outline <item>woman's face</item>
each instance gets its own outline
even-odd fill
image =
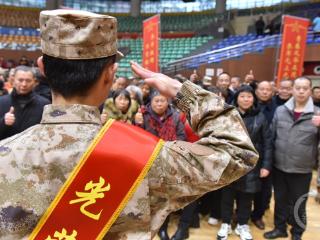
[[[122,113],[126,113],[128,111],[129,105],[129,101],[125,96],[120,94],[120,95],[115,98],[115,104],[116,108],[120,110]]]
[[[168,108],[168,101],[166,97],[161,95],[160,95],[153,97],[153,98],[151,102],[151,107],[154,112],[158,115],[161,116],[165,113]]]
[[[246,111],[252,107],[254,102],[254,98],[252,94],[253,93],[247,92],[241,92],[238,97],[237,99],[237,103],[240,109],[244,111]]]
[[[147,97],[150,93],[150,89],[149,85],[145,84],[144,83],[141,87],[140,85],[141,92],[142,90],[143,98]]]

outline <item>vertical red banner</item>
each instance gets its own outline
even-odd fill
[[[143,23],[143,61],[142,63],[144,67],[152,71],[158,72],[159,70],[159,50],[160,28],[160,16],[159,14],[145,20]]]
[[[304,57],[306,45],[309,22],[309,19],[302,18],[290,16],[283,16],[283,31],[281,48],[280,55],[280,59],[278,68],[277,81],[277,86],[282,79],[289,79],[293,80],[301,75],[303,70]]]

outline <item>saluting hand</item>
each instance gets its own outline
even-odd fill
[[[11,106],[9,112],[6,113],[4,117],[4,119],[5,125],[10,126],[12,126],[15,122],[14,108],[15,107]]]
[[[146,69],[142,67],[142,66],[135,62],[131,61],[131,67],[133,72],[139,77],[143,79],[146,83],[152,87],[156,88],[161,94],[167,97],[175,97],[181,88],[182,84],[180,82],[165,75],[160,73],[156,73]]]

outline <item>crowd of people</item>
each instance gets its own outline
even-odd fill
[[[263,219],[265,211],[270,208],[270,202],[273,187],[275,200],[274,223],[274,229],[264,234],[265,239],[273,239],[287,236],[287,223],[292,226],[291,230],[292,240],[300,239],[305,230],[306,220],[306,197],[300,205],[298,212],[299,220],[293,216],[293,211],[295,204],[300,197],[308,193],[313,170],[316,166],[318,153],[320,117],[320,87],[316,86],[312,88],[312,81],[305,77],[300,77],[293,81],[289,80],[282,80],[278,87],[268,81],[256,81],[252,70],[242,80],[239,76],[232,76],[226,72],[221,73],[213,85],[213,78],[209,76],[199,77],[196,70],[188,79],[179,74],[175,78],[181,82],[189,80],[207,90],[222,96],[228,104],[233,105],[239,112],[247,129],[251,139],[260,156],[258,163],[254,170],[230,185],[205,195],[182,210],[176,233],[170,238],[167,231],[170,217],[168,217],[161,227],[158,234],[161,240],[171,239],[175,240],[189,238],[189,227],[200,227],[198,213],[209,214],[208,224],[217,225],[221,222],[220,228],[217,234],[217,239],[227,239],[232,230],[232,223],[237,222],[235,232],[242,239],[248,240],[253,239],[249,225],[249,220],[261,230],[265,230],[265,224]],[[116,77],[114,81],[109,95],[104,104],[100,106],[101,121],[104,125],[109,119],[113,119],[140,127],[154,135],[167,141],[180,140],[194,142],[199,139],[192,130],[184,114],[179,112],[171,103],[172,100],[153,89],[144,81],[137,78]],[[22,65],[7,71],[2,71],[0,81],[0,120],[0,140],[7,138],[24,130],[40,122],[44,106],[52,101],[50,90],[44,78],[38,69]],[[320,201],[320,187],[316,199]],[[300,218],[304,225],[298,224]],[[233,208],[236,201],[236,209]]]

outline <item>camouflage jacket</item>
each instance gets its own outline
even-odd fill
[[[133,240],[137,239],[142,240],[152,239],[169,213],[181,208],[205,193],[221,187],[230,183],[245,174],[255,166],[258,156],[248,136],[240,116],[234,108],[225,104],[221,98],[187,81],[183,85],[176,99],[176,105],[188,115],[191,126],[201,138],[197,143],[191,143],[180,141],[166,142],[147,175],[131,199],[105,237],[109,240]],[[26,239],[31,232],[82,155],[101,127],[100,116],[97,108],[81,105],[59,106],[48,105],[45,109],[41,123],[28,129],[20,134],[13,136],[0,142],[0,239]]]

